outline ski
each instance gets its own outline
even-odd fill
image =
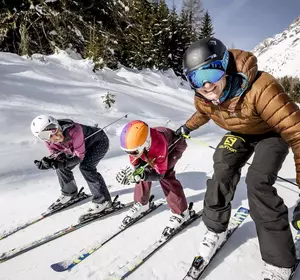
[[[109,215],[130,207],[135,203],[131,202],[126,204],[122,204],[118,199],[118,194],[112,203],[112,207],[107,209],[102,212],[89,217],[89,218],[84,220],[83,222],[79,222],[76,224],[63,229],[39,239],[32,242],[21,247],[15,248],[7,252],[2,253],[0,256],[0,262],[2,262],[17,256],[28,251],[51,241],[83,227],[101,218],[105,217]]]
[[[228,227],[228,231],[227,236],[225,240],[222,244],[217,250],[208,263],[204,261],[201,257],[202,256],[197,256],[195,257],[191,266],[188,272],[184,278],[182,279],[185,280],[200,280],[202,275],[209,266],[209,265],[217,254],[232,235],[234,232],[243,222],[248,216],[249,214],[249,210],[243,207],[240,207],[236,212],[232,218],[230,220]]]
[[[53,204],[49,206],[47,211],[34,218],[33,218],[18,226],[14,228],[7,231],[2,232],[0,235],[0,240],[1,240],[19,231],[44,219],[45,218],[50,216],[77,203],[90,197],[92,195],[87,195],[87,194],[83,192],[83,187],[82,187],[75,198],[71,200],[67,203],[62,206],[54,208],[53,209]]]
[[[197,212],[191,209],[193,204],[191,202],[189,207],[190,211],[190,218],[178,228],[171,232],[167,230],[163,232],[162,236],[145,250],[143,251],[132,260],[123,265],[124,266],[119,267],[118,271],[113,272],[106,276],[105,280],[119,280],[124,279],[127,277],[147,260],[156,252],[160,249],[169,241],[176,235],[191,224],[202,216],[203,209]]]
[[[296,234],[294,239],[297,255],[297,260],[292,273],[289,279],[290,280],[296,280],[296,276],[297,272],[299,272],[300,262],[300,230],[298,230]],[[299,277],[297,278],[298,280],[299,278]]]
[[[150,201],[150,208],[135,219],[127,219],[130,217],[126,216],[120,226],[118,226],[115,230],[105,237],[100,241],[96,242],[91,246],[80,251],[80,253],[78,256],[68,260],[64,260],[64,261],[52,264],[51,267],[54,271],[59,272],[70,270],[92,254],[99,249],[105,244],[112,240],[112,239],[144,217],[150,213],[158,208],[165,203],[165,200],[159,200],[155,202],[152,202],[154,196],[151,196]]]

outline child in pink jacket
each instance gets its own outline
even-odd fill
[[[165,127],[158,127],[150,128],[144,121],[136,120],[127,124],[123,129],[120,137],[121,147],[129,156],[131,166],[121,170],[117,175],[117,181],[122,184],[126,184],[135,183],[134,194],[134,198],[135,204],[127,216],[131,218],[136,218],[143,212],[149,210],[149,200],[152,182],[159,181],[167,201],[172,213],[169,223],[166,228],[174,229],[180,225],[189,218],[189,212],[186,198],[180,181],[176,178],[174,168],[177,162],[181,157],[187,146],[186,141],[175,136],[174,131]],[[147,165],[147,166],[141,175],[132,176],[134,170],[141,166]]]

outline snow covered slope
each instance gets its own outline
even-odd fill
[[[119,193],[121,201],[128,202],[133,199],[133,187],[122,187],[116,183],[115,176],[119,169],[127,164],[127,156],[119,149],[119,134],[124,124],[133,119],[143,119],[153,126],[163,125],[168,122],[168,126],[175,129],[194,113],[193,94],[186,84],[181,85],[181,81],[171,72],[147,71],[138,72],[122,68],[115,72],[105,69],[96,73],[92,72],[92,64],[88,61],[79,59],[75,54],[61,52],[53,56],[45,57],[36,55],[33,59],[25,59],[13,54],[0,53],[0,106],[1,110],[0,165],[0,231],[14,226],[42,212],[59,194],[58,182],[54,171],[40,171],[35,168],[33,161],[42,157],[47,153],[43,143],[34,138],[30,131],[30,122],[37,114],[51,114],[55,117],[67,117],[86,124],[98,123],[102,127],[128,113],[128,119],[124,119],[106,129],[110,139],[110,151],[97,167],[111,186],[110,190],[113,197]],[[105,274],[140,252],[158,238],[168,220],[170,213],[167,206],[163,206],[145,220],[138,223],[114,239],[75,268],[71,272],[57,273],[50,268],[51,264],[68,258],[82,249],[105,236],[121,221],[126,213],[120,213],[109,218],[95,222],[83,228],[6,262],[0,264],[0,280],[32,279],[37,280],[101,280]],[[204,279],[218,279],[222,274],[222,280],[259,279],[260,271],[263,265],[259,252],[255,228],[252,220],[249,217],[216,258]],[[163,280],[182,279],[192,260],[204,232],[203,224],[199,220],[176,237],[131,275],[128,279]],[[205,182],[212,174],[212,160],[213,150],[190,139],[188,148],[177,166],[178,177],[183,183],[188,200],[194,202],[195,210],[202,207],[206,186]],[[88,207],[88,203],[83,203],[79,206],[65,211],[48,218],[0,242],[0,253],[24,244],[76,222],[79,215]],[[213,124],[209,123],[191,135],[215,147],[225,131]],[[299,191],[289,184],[278,180],[276,187],[290,208],[294,205]],[[245,180],[245,168],[233,202],[233,210],[242,205],[248,207]],[[288,156],[280,175],[294,181],[295,176],[292,155]],[[116,102],[112,109],[105,109],[101,96],[108,92],[115,94]],[[159,184],[153,184],[153,192],[157,198],[164,197]],[[77,168],[75,174],[78,185],[87,187]]]
[[[299,50],[300,46],[300,17],[299,15],[290,26],[281,33],[277,34],[270,38],[265,39],[264,41],[254,48],[253,52],[257,55],[260,69],[264,70],[269,72],[278,78],[286,75],[296,77],[294,76],[300,77],[300,54]]]

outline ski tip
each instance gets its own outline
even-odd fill
[[[193,206],[194,203],[192,202],[190,202],[188,206],[188,210],[192,210]]]
[[[247,214],[249,213],[249,209],[248,209],[244,207],[239,207],[237,211],[237,212],[241,212]]]
[[[78,197],[84,189],[84,187],[81,187],[77,194]]]
[[[153,200],[154,198],[154,195],[152,194],[149,199],[150,204]]]
[[[67,268],[62,264],[64,263],[59,262],[61,263],[55,263],[51,265],[51,267],[54,271],[58,272],[62,272],[67,270]]]
[[[116,195],[112,202],[112,204],[116,203],[117,199],[118,201],[119,195]]]
[[[0,262],[4,262],[6,259],[6,253],[2,253],[0,256]]]

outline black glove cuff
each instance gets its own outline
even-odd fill
[[[160,181],[162,178],[163,180],[164,174],[158,174],[155,170],[151,168],[152,169],[148,168],[150,169],[145,169],[144,173],[143,174],[143,178],[141,178],[145,181]]]
[[[185,131],[189,133],[192,132],[192,129],[188,128],[185,123],[183,126]]]
[[[81,159],[79,157],[75,156],[71,158],[68,158],[65,162],[65,167],[75,166],[76,165],[81,162]]]
[[[66,166],[66,161],[65,160],[63,161],[59,161],[58,164],[58,168],[60,169],[64,169]]]

